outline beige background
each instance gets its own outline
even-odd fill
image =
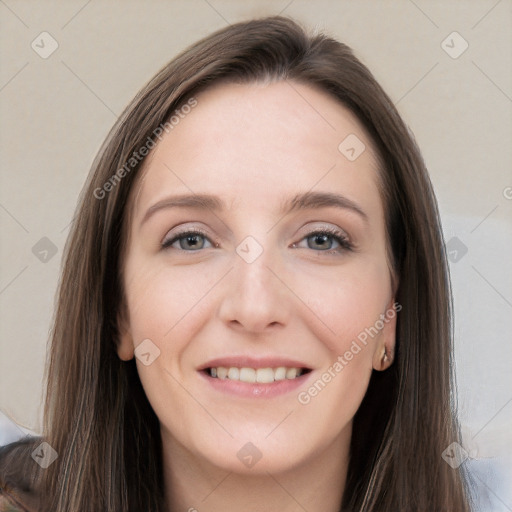
[[[512,424],[512,320],[512,143],[512,4],[510,0],[437,1],[417,0],[371,1],[253,1],[201,0],[179,1],[69,1],[65,2],[0,0],[1,34],[0,106],[1,116],[2,186],[0,196],[1,248],[0,303],[2,309],[0,377],[0,411],[36,432],[41,425],[41,404],[45,351],[62,251],[78,195],[96,151],[117,116],[141,86],[183,47],[217,29],[251,17],[281,13],[326,31],[352,47],[392,97],[421,146],[438,196],[447,241],[456,236],[469,250],[459,261],[451,263],[456,315],[456,351],[459,397],[466,449],[475,457],[510,455]],[[459,58],[451,58],[441,44],[455,30],[470,46]],[[58,49],[45,60],[31,48],[45,30],[58,42]],[[57,247],[57,253],[44,263],[31,251],[34,245],[45,236]],[[505,491],[489,481],[483,484],[506,501]],[[463,40],[451,37],[447,40],[452,52],[462,48]]]

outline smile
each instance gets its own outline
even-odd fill
[[[208,362],[197,368],[200,375],[213,390],[221,393],[244,398],[270,398],[290,394],[305,383],[314,373],[312,369],[307,367],[302,361],[279,356],[259,358],[239,355],[218,358]]]
[[[265,368],[237,367],[227,367],[219,366],[215,367],[207,368],[206,371],[211,377],[223,380],[226,379],[250,383],[254,383],[267,384],[287,379],[294,379],[310,371],[309,369],[294,367],[286,367],[282,366],[274,368],[269,367]]]

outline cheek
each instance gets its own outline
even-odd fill
[[[353,342],[358,342],[361,347],[371,349],[359,351],[357,359],[360,365],[362,359],[371,360],[372,356],[371,346],[378,336],[375,332],[375,326],[390,300],[391,289],[389,273],[386,265],[379,259],[374,262],[362,262],[354,260],[354,264],[347,264],[333,277],[333,273],[322,275],[318,274],[307,278],[302,282],[303,293],[307,298],[306,303],[318,321],[312,322],[311,327],[317,326],[315,331],[318,339],[331,351],[333,360],[351,349]],[[357,352],[357,348],[353,348],[353,352]]]
[[[354,356],[351,361],[343,360],[343,356],[319,372],[316,379],[310,381],[308,386],[300,390],[297,398],[300,408],[296,417],[297,421],[312,422],[317,426],[311,428],[319,431],[319,438],[326,442],[333,439],[351,424],[367,390],[372,370],[371,365],[361,353]]]
[[[304,283],[303,293],[308,293],[308,306],[322,322],[311,321],[309,328],[315,332],[317,338],[328,351],[325,364],[318,372],[316,379],[308,383],[308,386],[300,390],[298,401],[303,407],[303,413],[318,418],[322,418],[330,435],[349,423],[359,407],[367,389],[372,370],[373,357],[376,345],[383,332],[380,319],[390,299],[391,287],[387,266],[378,258],[372,262],[355,262],[342,268],[334,280],[332,274],[323,276],[318,274]]]
[[[174,329],[181,325],[183,320],[190,315],[200,310],[202,300],[213,285],[212,276],[201,276],[192,266],[173,269],[164,265],[141,265],[136,271],[132,270],[132,280],[127,287],[128,306],[130,317],[130,324],[135,345],[145,338],[150,338],[162,349],[167,348]],[[174,342],[172,347],[177,348]]]
[[[303,414],[322,419],[326,437],[334,436],[339,430],[350,423],[361,403],[366,392],[373,369],[373,358],[376,345],[383,332],[379,320],[390,298],[390,289],[387,271],[383,271],[380,265],[367,266],[359,273],[349,269],[335,282],[325,282],[323,287],[310,287],[310,294],[316,290],[308,302],[311,308],[328,328],[318,326],[320,322],[311,322],[310,329],[315,330],[316,337],[327,350],[325,364],[317,373],[317,377],[301,390],[297,398],[303,409]]]
[[[149,263],[134,259],[127,268],[131,277],[126,286],[131,334],[135,348],[144,340],[150,340],[155,348],[150,348],[157,356],[149,365],[144,364],[143,358],[136,358],[138,373],[147,397],[158,417],[166,423],[178,428],[176,421],[184,412],[184,404],[195,406],[189,395],[179,383],[184,381],[184,372],[188,369],[183,366],[184,356],[195,333],[201,326],[207,316],[204,309],[208,302],[204,298],[215,283],[211,276],[201,275],[192,265],[172,268],[156,258]],[[204,411],[193,409],[196,416],[200,418]],[[180,412],[175,417],[169,416],[169,410]]]

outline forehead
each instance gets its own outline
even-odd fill
[[[203,91],[196,96],[197,106],[179,113],[179,121],[161,140],[146,159],[141,173],[136,209],[150,201],[158,201],[170,193],[210,193],[225,197],[229,205],[244,204],[265,208],[276,202],[281,204],[284,196],[319,188],[323,190],[343,189],[344,193],[365,196],[369,200],[379,201],[376,183],[378,179],[378,160],[371,140],[357,118],[344,106],[326,93],[308,85],[287,81],[268,84],[256,83],[246,84],[220,83]],[[353,153],[346,153],[347,147],[361,153],[354,161],[349,158]]]

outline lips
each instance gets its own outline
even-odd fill
[[[300,361],[277,357],[259,359],[251,357],[229,357],[212,360],[198,368],[202,375],[217,388],[242,394],[263,395],[278,394],[290,388],[291,385],[303,380],[312,369]]]

